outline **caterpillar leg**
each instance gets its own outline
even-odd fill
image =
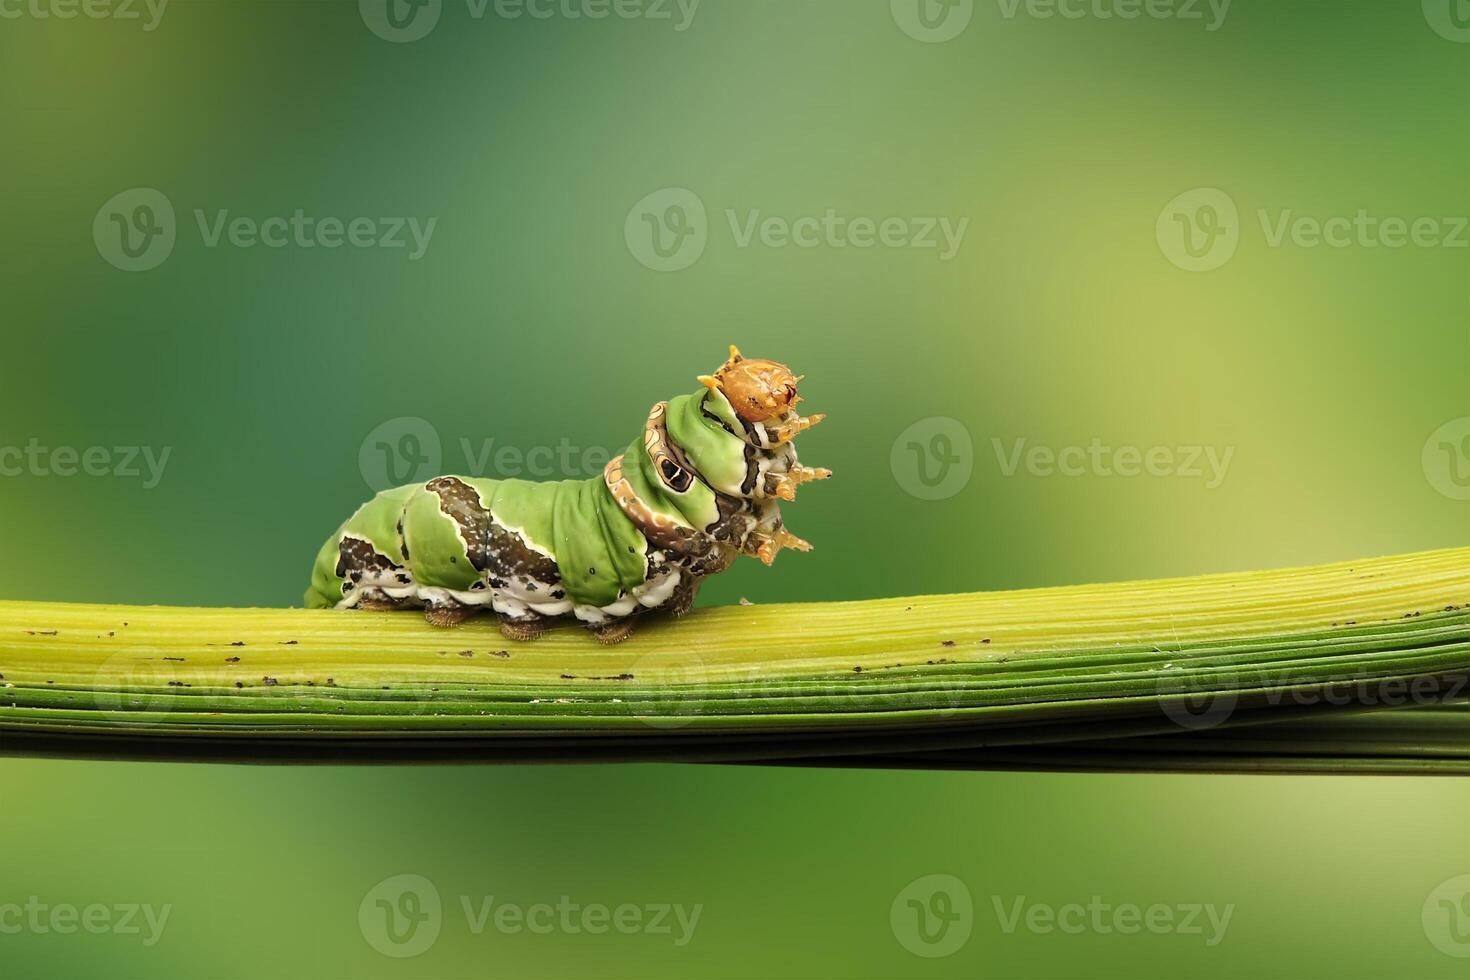
[[[546,621],[540,617],[516,618],[501,616],[499,624],[502,634],[508,639],[515,641],[528,641],[536,638],[546,631],[547,627]]]
[[[600,644],[610,646],[623,642],[633,633],[636,621],[635,617],[630,616],[620,619],[614,619],[602,624],[588,627]]]
[[[480,611],[478,607],[452,601],[445,602],[436,602],[429,605],[425,613],[425,618],[429,625],[437,627],[451,627],[459,625],[471,618]]]
[[[699,578],[686,574],[681,576],[681,581],[676,590],[663,607],[674,617],[681,617],[690,611],[696,598],[701,582]]]
[[[354,607],[361,610],[376,611],[387,611],[401,609],[405,604],[405,600],[391,597],[378,589],[367,588],[362,590]]]

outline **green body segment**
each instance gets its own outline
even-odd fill
[[[656,513],[671,518],[676,524],[706,531],[719,520],[720,514],[716,491],[732,496],[739,496],[746,471],[746,443],[719,422],[705,415],[703,410],[706,406],[720,418],[729,417],[731,426],[738,427],[739,423],[723,396],[702,389],[691,395],[681,395],[669,401],[665,415],[665,426],[669,441],[679,448],[699,475],[682,493],[660,477],[647,451],[642,433],[630,444],[623,457],[622,474],[640,500]]]
[[[462,591],[469,589],[479,576],[470,559],[466,545],[457,525],[442,509],[439,495],[421,485],[409,495],[401,511],[403,535],[401,554],[408,555],[407,569],[417,586]]]
[[[703,389],[695,394],[678,396],[669,402],[666,418],[667,433],[671,441],[680,447],[706,483],[715,490],[731,496],[739,496],[746,473],[746,443],[726,428],[704,414],[706,405],[722,418],[735,418],[723,396]],[[738,420],[727,423],[738,427]],[[719,408],[726,409],[723,413],[714,410]]]
[[[625,591],[643,583],[647,573],[646,542],[641,532],[622,512],[600,478],[540,483],[525,481],[453,477],[479,495],[479,521],[494,521],[501,529],[518,534],[525,543],[558,563],[562,588],[573,603],[601,607],[615,602]],[[318,554],[305,604],[316,608],[336,606],[342,599],[344,579],[337,572],[341,543],[347,536],[368,542],[377,554],[404,568],[416,586],[463,591],[496,572],[493,553],[488,568],[475,568],[461,525],[444,509],[442,496],[424,483],[386,490],[362,506],[326,543]]]

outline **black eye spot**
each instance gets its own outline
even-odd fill
[[[685,470],[669,459],[663,459],[660,464],[660,474],[665,484],[678,493],[687,492],[692,485],[692,476]]]

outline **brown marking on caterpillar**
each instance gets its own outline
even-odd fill
[[[522,576],[542,583],[555,584],[560,582],[559,568],[554,560],[528,546],[521,536],[498,523],[472,486],[455,477],[439,477],[426,484],[426,488],[440,497],[440,511],[456,523],[472,567],[481,572],[494,571],[491,588],[502,587],[506,577]],[[476,582],[471,588],[484,589],[484,584]]]
[[[344,535],[339,543],[339,558],[335,571],[337,577],[357,582],[361,581],[364,571],[391,572],[402,567],[377,551],[370,542],[351,535]]]
[[[639,530],[653,547],[681,554],[693,554],[699,550],[699,532],[678,523],[667,515],[655,512],[638,496],[623,473],[624,455],[618,455],[605,466],[603,474],[604,483],[623,513]]]

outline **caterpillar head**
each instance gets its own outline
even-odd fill
[[[722,393],[739,416],[749,422],[764,422],[786,416],[801,399],[797,392],[797,385],[805,375],[795,375],[785,364],[769,360],[744,358],[735,346],[731,344],[729,359],[711,376],[699,376],[700,383]]]

